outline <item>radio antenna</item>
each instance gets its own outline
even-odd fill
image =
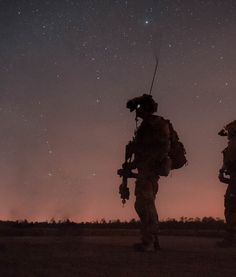
[[[155,57],[156,63],[153,76],[150,89],[149,91],[149,95],[153,94],[152,93],[153,86],[155,79],[158,67],[158,65],[159,61],[157,56]]]

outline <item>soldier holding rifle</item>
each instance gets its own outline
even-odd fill
[[[122,169],[118,170],[118,174],[123,177],[123,181],[120,187],[120,193],[124,203],[129,197],[129,193],[127,185],[127,178],[136,178],[135,193],[136,198],[135,205],[135,209],[141,221],[141,242],[134,245],[135,250],[147,252],[159,249],[158,232],[158,216],[155,205],[155,200],[158,189],[158,181],[161,176],[167,176],[171,168],[171,159],[169,158],[170,144],[170,130],[168,121],[159,116],[152,114],[157,111],[157,104],[153,99],[151,95],[144,94],[143,96],[132,99],[127,102],[127,107],[131,112],[136,111],[136,118],[141,118],[142,122],[136,131],[134,138],[126,147],[126,155],[125,162]],[[137,168],[137,174],[131,171]]]
[[[224,127],[218,134],[222,136],[227,136],[228,140],[228,145],[223,151],[223,165],[219,172],[219,180],[224,183],[228,184],[225,195],[224,203],[225,209],[224,213],[226,222],[226,235],[223,241],[219,242],[217,246],[226,247],[233,246],[235,243],[236,214],[236,120],[235,120]]]

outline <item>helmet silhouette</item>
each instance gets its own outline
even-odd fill
[[[129,112],[133,112],[133,111],[141,108],[143,111],[151,113],[151,114],[156,112],[157,110],[158,104],[153,100],[152,96],[147,94],[143,94],[142,96],[133,98],[128,101],[126,107],[131,111]]]
[[[231,122],[224,127],[218,134],[222,136],[226,136],[231,137],[236,136],[236,120],[235,120]]]

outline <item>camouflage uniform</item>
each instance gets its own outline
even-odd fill
[[[235,235],[236,219],[236,120],[227,125],[224,129],[219,132],[219,135],[228,136],[228,146],[224,149],[223,154],[223,165],[220,171],[219,177],[220,181],[228,184],[224,199],[224,205],[225,211],[224,211],[226,223],[227,232],[226,241],[232,243]]]
[[[136,180],[135,193],[136,198],[135,205],[135,209],[141,221],[141,230],[142,242],[145,244],[153,244],[157,238],[158,232],[158,216],[155,205],[155,200],[158,189],[158,182],[163,166],[163,162],[167,156],[170,147],[169,136],[169,126],[166,120],[161,117],[155,115],[151,115],[143,120],[143,121],[136,133],[135,141],[134,162],[138,171],[138,176]]]
[[[136,111],[136,119],[141,118],[142,122],[138,129],[136,130],[134,139],[126,145],[126,155],[125,162],[120,170],[118,170],[118,174],[123,177],[123,181],[119,189],[123,204],[129,197],[129,193],[127,190],[127,178],[136,178],[135,194],[136,198],[135,205],[135,209],[141,221],[141,229],[142,243],[135,244],[134,247],[137,251],[151,251],[159,248],[158,237],[158,216],[155,205],[155,200],[158,189],[158,181],[160,176],[167,176],[171,168],[170,159],[168,154],[170,151],[170,123],[161,117],[153,114],[157,111],[158,104],[153,100],[151,95],[143,94],[142,96],[133,98],[127,102],[127,107],[131,112]],[[131,172],[133,169],[137,169],[138,173]]]
[[[225,196],[224,202],[225,212],[224,211],[227,228],[228,235],[231,237],[234,237],[235,230],[236,224],[236,138],[234,138],[229,141],[228,147],[223,151],[224,159],[223,166],[225,170],[229,176],[229,180],[228,185]]]

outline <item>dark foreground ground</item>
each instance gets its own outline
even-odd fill
[[[138,236],[94,236],[30,237],[0,237],[0,277],[33,277],[37,276],[42,277],[81,276],[79,277],[96,276],[145,276],[149,277],[154,276],[205,276],[209,277],[224,276],[236,276],[236,248],[224,249],[216,248],[215,243],[220,239],[214,238],[170,236],[161,236],[160,240],[163,250],[157,253],[137,253],[132,250],[132,244],[138,241]]]

